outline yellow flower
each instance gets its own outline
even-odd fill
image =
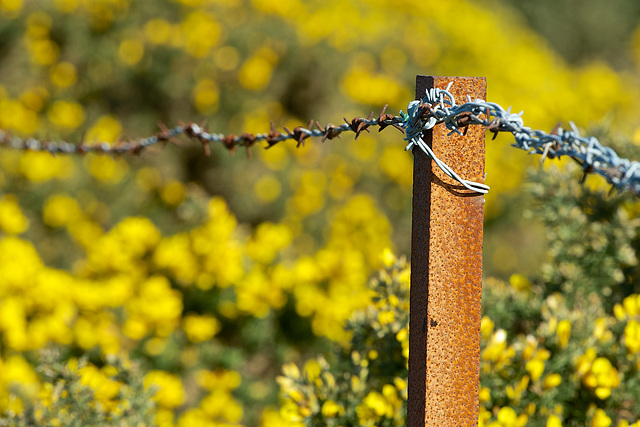
[[[391,323],[395,320],[395,313],[392,311],[381,311],[378,315],[378,321],[382,326],[387,325]]]
[[[199,408],[192,408],[185,411],[179,418],[177,423],[177,427],[205,426],[209,427],[209,426],[213,427],[210,418],[206,412]],[[158,422],[157,418],[155,422]]]
[[[480,389],[479,396],[479,401],[482,402],[480,403],[489,401],[491,398],[490,389],[485,387],[481,387]]]
[[[110,115],[101,115],[96,121],[88,130],[85,139],[90,143],[100,143],[104,142],[111,143],[115,142],[122,132],[122,127],[119,121],[114,117]]]
[[[565,319],[559,322],[556,331],[557,339],[561,348],[567,347],[571,332],[571,322]]]
[[[548,374],[545,378],[543,382],[543,388],[545,389],[549,389],[553,388],[557,386],[562,383],[562,378],[560,374],[554,373],[556,374]]]
[[[49,197],[46,201],[43,210],[43,219],[46,224],[51,227],[58,227],[66,225],[77,220],[82,213],[77,201],[69,196],[62,194],[57,194]]]
[[[623,306],[623,305],[617,303],[617,304],[614,305],[614,313],[615,317],[619,320],[623,320],[627,318],[626,312]]]
[[[532,380],[536,381],[541,377],[544,372],[545,366],[544,361],[536,358],[530,360],[526,362],[525,368],[531,376]]]
[[[478,421],[479,421],[478,426],[481,427],[485,427],[487,426],[487,422],[491,417],[492,414],[483,407],[485,406],[480,406],[479,412],[479,416]]]
[[[200,342],[209,340],[219,331],[221,326],[219,321],[215,318],[211,316],[201,316],[193,314],[188,314],[183,319],[183,328],[189,340],[193,342]]]
[[[250,3],[259,11],[268,14],[273,13],[284,17],[293,16],[300,13],[302,5],[300,0],[283,0],[275,2],[270,0],[254,0]]]
[[[103,404],[110,407],[115,406],[114,398],[116,398],[121,389],[122,383],[112,380],[105,372],[90,364],[82,367],[78,371],[81,376],[81,383],[93,389],[95,394],[95,398]]]
[[[300,371],[296,364],[292,363],[287,363],[282,366],[282,370],[284,375],[291,378],[296,379],[300,378]]]
[[[38,377],[33,367],[20,355],[13,355],[4,359],[0,359],[0,386],[5,390],[12,384],[19,384],[21,390],[27,394],[27,397],[35,397],[38,386]]]
[[[49,120],[55,125],[62,128],[75,129],[83,123],[85,119],[85,113],[83,107],[76,102],[70,101],[57,100],[52,105],[47,112]]]
[[[27,230],[29,226],[29,220],[25,217],[21,211],[15,196],[11,194],[6,194],[0,198],[0,230],[9,234],[20,234]]]
[[[89,155],[84,159],[86,165],[88,162],[88,168],[93,177],[102,182],[113,184],[118,183],[124,176],[128,169],[128,166],[125,160],[121,158],[114,158],[107,155],[100,155],[97,154],[93,155]]]
[[[528,417],[525,413],[518,416],[516,412],[513,408],[509,407],[503,407],[498,410],[497,419],[498,425],[495,427],[523,427],[527,424]]]
[[[216,82],[211,79],[201,79],[196,85],[193,90],[193,96],[195,105],[198,111],[205,114],[210,114],[215,112],[218,108],[219,94],[219,88]]]
[[[624,310],[629,317],[637,316],[640,312],[640,294],[634,294],[624,298],[623,303]]]
[[[640,322],[632,319],[628,321],[626,326],[624,330],[624,342],[627,349],[630,353],[634,354],[640,352]]]
[[[21,9],[23,5],[23,0],[0,0],[0,9],[5,13],[10,16],[16,15]]]
[[[321,412],[323,416],[330,418],[334,417],[344,412],[344,408],[332,400],[326,400],[322,406]]]
[[[493,333],[481,355],[481,360],[488,360],[493,362],[500,366],[506,365],[510,363],[512,358],[515,356],[515,351],[513,347],[507,346],[507,332],[503,329],[499,329]]]
[[[380,168],[389,178],[405,187],[410,187],[413,181],[412,168],[412,160],[406,156],[402,156],[403,153],[390,147],[386,147],[380,156],[378,162]]]
[[[389,406],[387,401],[383,395],[376,391],[371,391],[364,397],[363,402],[367,408],[371,409],[378,416],[382,416],[388,413],[391,409]]]
[[[591,367],[592,362],[596,359],[597,355],[593,348],[588,348],[583,355],[578,358],[576,368],[576,373],[581,377],[587,374]]]
[[[261,413],[260,426],[263,427],[304,427],[305,425],[299,422],[295,422],[290,419],[286,419],[282,413],[283,406],[281,410],[279,410],[276,408],[268,407]],[[196,425],[197,424],[185,424],[185,427]]]
[[[383,265],[388,268],[392,267],[396,261],[396,258],[392,251],[389,247],[385,247],[382,252],[380,256]]]
[[[510,385],[506,387],[506,392],[507,396],[512,402],[516,403],[520,402],[521,397],[523,393],[527,390],[529,383],[530,379],[528,375],[524,375],[520,381],[514,386]]]
[[[594,391],[597,397],[603,400],[607,398],[611,395],[611,388],[607,387],[596,387]]]
[[[321,372],[322,372],[322,368],[320,364],[317,359],[309,359],[305,364],[303,370],[308,381],[313,382],[319,377]]]
[[[204,58],[209,52],[211,48],[218,44],[220,38],[221,30],[220,26],[215,20],[213,15],[202,10],[198,10],[189,14],[181,23],[181,30],[185,37],[184,43],[186,51],[195,58]]]
[[[603,409],[597,409],[592,419],[591,423],[591,427],[608,427],[611,425],[612,421],[606,414]]]
[[[242,407],[226,390],[215,390],[203,398],[200,403],[200,408],[211,418],[224,420],[234,424],[238,423],[242,417],[243,413]]]
[[[32,182],[42,182],[54,179],[65,179],[73,175],[74,165],[73,159],[67,156],[58,156],[54,157],[46,152],[29,151],[20,155],[19,168],[19,173]]]
[[[265,89],[271,80],[273,69],[277,59],[277,53],[268,47],[264,47],[260,49],[241,66],[238,77],[240,84],[247,89],[254,91]]]
[[[254,260],[263,264],[269,264],[275,259],[279,251],[285,248],[291,243],[293,236],[292,232],[289,227],[283,224],[275,224],[268,222],[264,222],[257,226],[252,237],[246,245],[246,253]]]
[[[221,389],[229,391],[233,390],[240,386],[242,379],[238,372],[230,370],[219,370],[215,371],[201,370],[197,372],[197,381],[200,386],[205,388],[210,391]]]
[[[503,407],[499,409],[497,417],[498,422],[504,425],[511,425],[515,424],[515,420],[517,419],[517,413],[513,408],[509,407]]]
[[[179,206],[185,200],[186,196],[186,191],[184,186],[180,181],[172,180],[166,185],[162,189],[160,193],[161,198],[166,204],[170,206],[175,207]]]
[[[342,80],[342,89],[350,97],[357,102],[372,105],[380,105],[387,102],[392,103],[400,102],[401,99],[407,99],[409,96],[409,90],[395,76],[385,73],[377,73],[365,64],[359,64],[356,62],[351,67]]]
[[[0,99],[0,125],[7,130],[12,129],[25,134],[32,134],[37,130],[39,122],[37,113],[25,105],[24,101],[22,102],[10,99]]]
[[[153,370],[146,375],[144,381],[145,388],[156,387],[156,391],[153,398],[159,405],[168,408],[173,408],[179,406],[184,402],[185,394],[180,378],[176,376],[163,371]]]
[[[593,362],[591,370],[597,379],[597,383],[599,387],[595,390],[598,395],[598,388],[599,388],[608,389],[606,393],[606,398],[610,394],[610,390],[618,386],[620,381],[617,370],[612,365],[608,358],[600,357]],[[600,392],[604,394],[606,392]]]
[[[486,315],[481,317],[481,330],[482,338],[486,340],[490,338],[491,334],[493,331],[495,325],[493,321]]]
[[[236,291],[237,307],[240,311],[254,315],[252,316],[263,318],[269,314],[271,308],[280,308],[285,302],[285,298],[281,288],[274,282],[269,283],[269,278],[261,268],[254,268],[245,275],[241,281],[237,283],[235,287]]]
[[[182,300],[180,292],[172,289],[168,280],[163,276],[152,276],[141,284],[138,297],[130,299],[126,306],[129,316],[138,317],[148,325],[156,328],[156,333],[160,336],[167,336],[177,327],[182,310]]]
[[[605,317],[600,318],[596,319],[594,326],[593,336],[598,339],[598,341],[602,343],[612,339],[614,334],[608,329],[609,318]]]
[[[524,276],[520,274],[514,274],[510,276],[509,282],[513,287],[519,291],[526,291],[530,290],[531,286],[531,284],[528,279]]]
[[[153,260],[157,266],[168,271],[176,279],[182,284],[186,285],[190,285],[197,281],[199,270],[198,261],[191,248],[191,243],[188,234],[177,234],[162,238],[155,249]],[[203,282],[197,283],[200,288],[207,289],[211,288],[212,284]],[[202,280],[207,280],[206,273],[202,273],[203,275]]]
[[[547,418],[546,427],[562,427],[562,421],[560,417],[554,414],[555,415],[552,415]]]

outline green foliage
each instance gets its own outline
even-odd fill
[[[571,306],[587,304],[592,294],[601,295],[605,309],[611,310],[615,301],[620,302],[623,297],[640,290],[637,280],[640,273],[638,262],[640,221],[637,217],[637,202],[632,196],[625,194],[608,197],[601,188],[594,189],[580,185],[573,176],[552,167],[539,171],[531,176],[529,186],[533,199],[531,215],[545,225],[548,248],[548,261],[542,265],[540,277],[545,286],[545,293],[561,292]]]

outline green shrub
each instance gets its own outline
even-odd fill
[[[38,365],[37,371],[45,385],[35,396],[28,396],[35,391],[17,383],[12,386],[12,391],[21,401],[13,400],[16,405],[5,414],[0,415],[0,426],[63,426],[67,427],[100,426],[142,427],[155,425],[156,407],[153,397],[154,392],[153,388],[145,387],[139,367],[134,363],[111,358],[110,364],[99,368],[84,359],[71,359],[64,363],[56,350],[42,350],[37,361]]]

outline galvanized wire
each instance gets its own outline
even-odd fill
[[[405,126],[406,138],[409,142],[405,149],[405,151],[417,146],[431,158],[434,162],[446,175],[459,182],[466,188],[474,192],[485,194],[489,191],[490,187],[484,184],[471,181],[461,178],[456,172],[437,157],[431,148],[422,138],[423,132],[434,127],[438,123],[446,119],[447,115],[442,116],[441,112],[447,113],[448,109],[455,106],[455,100],[449,91],[452,83],[450,83],[445,90],[435,88],[426,90],[426,96],[420,101],[414,101],[410,102],[406,116]]]
[[[525,127],[521,112],[517,114],[512,113],[510,108],[506,110],[498,104],[481,100],[472,101],[469,97],[466,103],[458,105],[448,89],[429,89],[422,101],[412,101],[409,105],[410,112],[407,123],[407,137],[410,141],[408,147],[417,145],[424,150],[425,144],[421,142],[419,128],[422,123],[424,127],[432,127],[438,123],[442,123],[454,133],[462,133],[461,129],[469,125],[481,125],[495,134],[499,132],[508,132],[514,135],[515,143],[511,146],[527,151],[531,154],[541,154],[543,162],[546,158],[559,158],[565,155],[575,160],[582,166],[584,174],[594,173],[602,176],[616,189],[620,191],[627,190],[640,197],[640,162],[622,158],[611,148],[603,146],[596,137],[581,137],[574,123],[570,122],[571,131],[559,127],[550,133]],[[452,176],[468,188],[472,186],[475,191],[483,192],[484,188],[475,189],[479,184],[458,179]],[[435,157],[431,156],[437,164]]]
[[[171,129],[161,126],[161,131],[154,135],[133,141],[120,141],[114,144],[103,142],[87,144],[83,142],[76,144],[68,142],[42,141],[32,138],[21,138],[0,130],[0,145],[16,149],[66,154],[80,154],[90,152],[118,154],[129,153],[138,153],[156,144],[176,141],[176,136],[185,135],[200,142],[208,155],[211,143],[222,143],[229,151],[241,146],[248,148],[259,142],[266,142],[268,148],[288,139],[296,141],[298,147],[305,144],[305,140],[311,137],[320,137],[323,141],[339,137],[344,132],[354,132],[355,138],[372,127],[378,127],[379,132],[390,126],[406,133],[405,140],[409,141],[405,149],[419,148],[425,152],[443,172],[471,191],[484,194],[488,192],[489,186],[461,178],[453,169],[437,158],[431,149],[422,138],[422,132],[442,123],[453,133],[463,133],[468,125],[481,125],[493,133],[508,132],[515,136],[514,147],[536,154],[542,155],[542,159],[567,156],[575,160],[582,166],[584,174],[594,173],[602,176],[618,191],[629,191],[640,196],[640,163],[619,157],[615,151],[602,145],[596,137],[581,137],[576,127],[571,121],[569,130],[558,128],[550,133],[525,127],[521,114],[512,114],[510,108],[506,110],[498,104],[477,99],[458,105],[448,85],[446,89],[429,89],[421,100],[409,102],[407,113],[400,111],[398,116],[385,113],[386,105],[378,117],[373,118],[373,113],[366,118],[357,117],[338,126],[330,124],[323,126],[312,120],[307,127],[298,126],[291,131],[285,127],[283,132],[276,131],[272,122],[270,132],[257,134],[243,133],[239,135],[212,133],[197,123],[181,123]]]

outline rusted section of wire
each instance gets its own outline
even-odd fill
[[[205,126],[193,122],[181,123],[170,129],[160,123],[160,131],[151,136],[132,141],[121,140],[112,144],[104,142],[90,143],[83,142],[77,143],[62,141],[42,141],[32,138],[21,138],[0,130],[0,144],[13,149],[49,152],[53,154],[80,154],[92,152],[110,154],[123,154],[127,153],[138,154],[150,147],[161,143],[176,142],[178,136],[183,135],[201,144],[206,154],[210,153],[210,144],[220,143],[227,149],[232,151],[239,147],[248,148],[261,142],[266,142],[265,148],[269,148],[283,141],[291,140],[296,141],[296,147],[304,146],[307,139],[311,137],[321,138],[322,142],[339,137],[344,132],[354,132],[356,140],[362,132],[369,132],[370,127],[378,127],[379,132],[391,126],[403,132],[404,118],[385,113],[386,105],[380,114],[374,118],[372,113],[366,118],[356,117],[351,120],[344,119],[345,123],[338,126],[331,124],[323,126],[316,121],[310,121],[307,127],[297,126],[292,131],[285,127],[283,131],[277,131],[272,123],[269,131],[265,133],[254,134],[245,132],[238,135],[232,134],[227,135],[209,132]]]

